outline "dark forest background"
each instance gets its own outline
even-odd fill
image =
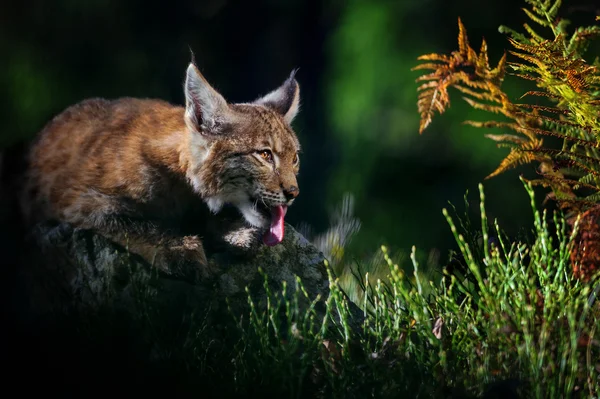
[[[451,51],[456,48],[457,18],[461,17],[473,46],[478,49],[483,35],[488,42],[492,63],[496,63],[509,42],[497,29],[500,23],[520,30],[527,17],[520,9],[523,0],[487,1],[464,0],[370,1],[311,0],[269,1],[188,0],[182,1],[124,0],[26,0],[1,2],[0,8],[0,83],[3,101],[0,111],[0,147],[6,159],[30,140],[48,120],[68,106],[87,97],[151,96],[183,104],[182,80],[192,49],[203,74],[230,102],[250,101],[278,86],[295,67],[301,87],[302,109],[294,124],[303,146],[302,167],[299,179],[302,194],[288,214],[288,221],[297,227],[306,222],[317,233],[327,228],[329,212],[340,203],[345,192],[355,195],[355,215],[362,221],[362,229],[350,248],[358,256],[372,253],[385,243],[397,250],[409,250],[413,244],[424,253],[437,249],[444,259],[454,242],[441,211],[450,202],[461,208],[466,190],[476,202],[477,184],[494,170],[508,150],[496,149],[493,142],[483,137],[483,130],[461,125],[462,120],[485,117],[472,110],[456,94],[451,109],[422,135],[418,134],[416,78],[421,72],[411,70],[420,54]],[[531,218],[527,195],[517,177],[519,173],[532,173],[532,165],[502,175],[485,183],[489,217],[497,217],[508,233],[516,234],[521,226],[529,226]],[[600,5],[591,0],[564,2],[562,16],[590,24]],[[523,93],[518,81],[508,81],[508,92]]]

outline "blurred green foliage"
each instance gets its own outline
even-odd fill
[[[429,23],[423,18],[423,26],[417,25],[418,17],[427,7],[436,7],[436,2],[411,3],[378,1],[351,1],[342,13],[338,26],[328,41],[329,65],[327,99],[329,118],[340,154],[340,161],[330,177],[328,199],[333,202],[345,191],[351,191],[356,197],[356,215],[363,221],[361,239],[352,241],[354,249],[363,253],[376,249],[381,242],[388,242],[394,247],[408,249],[413,243],[426,251],[434,246],[449,246],[451,240],[437,234],[443,221],[440,210],[449,200],[456,203],[467,189],[475,187],[503,157],[494,144],[482,139],[475,129],[461,124],[463,118],[481,117],[459,100],[453,103],[453,114],[446,116],[444,125],[436,124],[427,135],[419,136],[415,107],[417,97],[414,72],[409,71],[420,54],[438,49],[427,32],[423,31]],[[506,206],[504,216],[512,216],[515,222],[509,229],[516,231],[523,213],[523,197],[508,195],[517,186],[515,174],[501,183],[509,189],[501,193],[501,187],[491,187]],[[449,28],[442,34],[455,37],[456,29]],[[472,12],[461,7],[455,13]]]

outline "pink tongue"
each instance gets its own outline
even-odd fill
[[[287,206],[279,206],[271,208],[271,222],[269,230],[263,236],[263,241],[266,245],[271,246],[277,245],[282,242],[284,235],[284,217],[287,211]]]

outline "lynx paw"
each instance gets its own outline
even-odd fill
[[[198,236],[185,236],[180,238],[170,241],[168,245],[168,260],[170,268],[177,274],[182,274],[195,279],[200,278],[205,279],[215,275],[217,270],[208,262],[202,242]]]
[[[173,240],[169,243],[168,247],[169,251],[174,253],[187,260],[194,261],[199,263],[206,264],[207,260],[204,252],[201,240],[196,236],[185,236],[180,239]]]

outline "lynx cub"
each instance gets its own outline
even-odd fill
[[[43,129],[29,154],[26,184],[24,192],[25,216],[32,223],[44,220],[63,221],[78,227],[97,230],[117,241],[128,245],[131,251],[150,259],[149,250],[153,245],[167,246],[172,256],[206,262],[202,241],[212,238],[209,226],[219,225],[218,217],[225,208],[237,209],[247,224],[261,233],[264,244],[272,246],[282,242],[284,235],[284,215],[299,193],[296,176],[299,169],[299,142],[290,125],[299,110],[299,87],[293,73],[279,88],[250,103],[229,104],[205,79],[194,64],[189,63],[184,86],[186,104],[184,109],[159,100],[126,98],[113,100],[89,99],[68,108],[56,117]]]

